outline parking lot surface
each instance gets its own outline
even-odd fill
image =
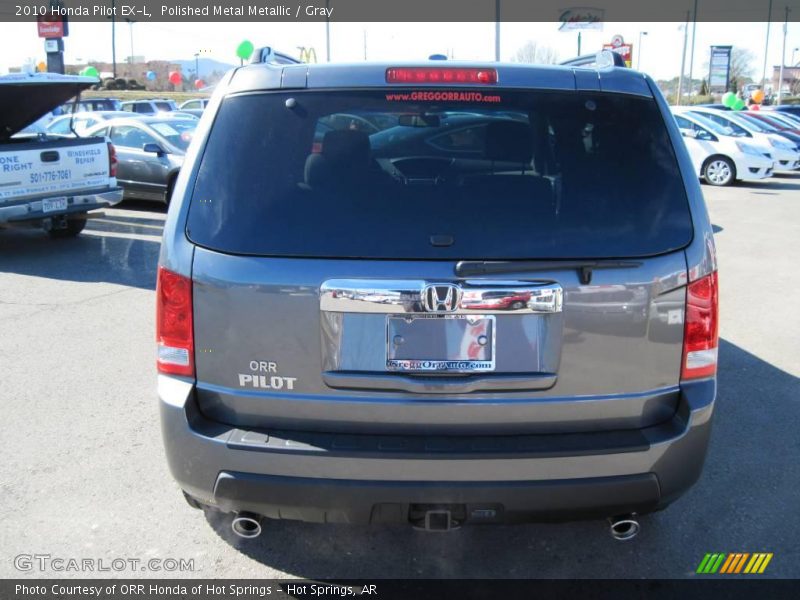
[[[371,527],[269,522],[259,540],[244,541],[231,534],[228,518],[189,509],[169,474],[163,455],[155,391],[154,298],[155,277],[164,209],[153,204],[129,203],[108,211],[75,240],[52,241],[36,230],[0,230],[0,342],[3,458],[0,472],[0,577],[64,577],[102,576],[371,578],[386,577],[668,577],[690,577],[706,552],[774,552],[774,557],[763,577],[800,577],[800,434],[800,274],[800,173],[762,182],[720,189],[704,186],[718,245],[722,314],[718,400],[710,450],[702,480],[667,511],[642,518],[642,533],[630,543],[613,541],[603,521],[463,529],[445,534],[420,533],[408,527]],[[22,554],[45,554],[66,559],[168,559],[193,559],[193,571],[131,570],[94,572],[18,571],[13,557]]]

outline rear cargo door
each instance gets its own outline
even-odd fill
[[[693,237],[688,205],[663,119],[652,99],[596,92],[496,91],[488,103],[485,94],[428,93],[418,96],[412,90],[250,94],[226,98],[216,118],[195,184],[186,232],[197,245],[193,266],[197,395],[202,410],[212,418],[240,426],[364,432],[512,433],[637,428],[669,418],[674,410],[680,370],[686,271],[682,249]]]

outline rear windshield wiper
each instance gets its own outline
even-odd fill
[[[634,268],[641,266],[642,262],[636,261],[604,260],[580,260],[578,261],[461,261],[456,264],[455,271],[457,276],[466,277],[482,275],[501,274],[520,272],[533,272],[566,269],[578,269],[581,284],[586,285],[591,283],[593,270],[601,269]]]

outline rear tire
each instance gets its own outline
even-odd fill
[[[59,239],[75,237],[81,233],[85,227],[88,220],[84,217],[82,218],[78,218],[68,219],[66,228],[62,229],[52,229],[48,231],[48,235],[53,239]]]
[[[726,186],[731,185],[735,182],[736,176],[735,166],[731,160],[722,156],[713,156],[705,164],[703,170],[703,177],[708,184],[716,186]]]

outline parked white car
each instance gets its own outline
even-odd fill
[[[679,114],[688,113],[701,116],[724,127],[729,127],[734,134],[742,138],[747,138],[753,142],[770,148],[770,152],[775,160],[774,170],[779,171],[790,171],[800,167],[800,155],[795,144],[789,140],[779,135],[760,131],[753,123],[731,111],[725,111],[703,107],[686,107],[681,109]]]
[[[734,136],[729,130],[703,117],[681,111],[674,111],[674,117],[680,129],[697,173],[706,183],[717,186],[731,185],[737,180],[757,180],[772,176],[775,160],[770,156],[768,149],[749,140],[745,141]]]

